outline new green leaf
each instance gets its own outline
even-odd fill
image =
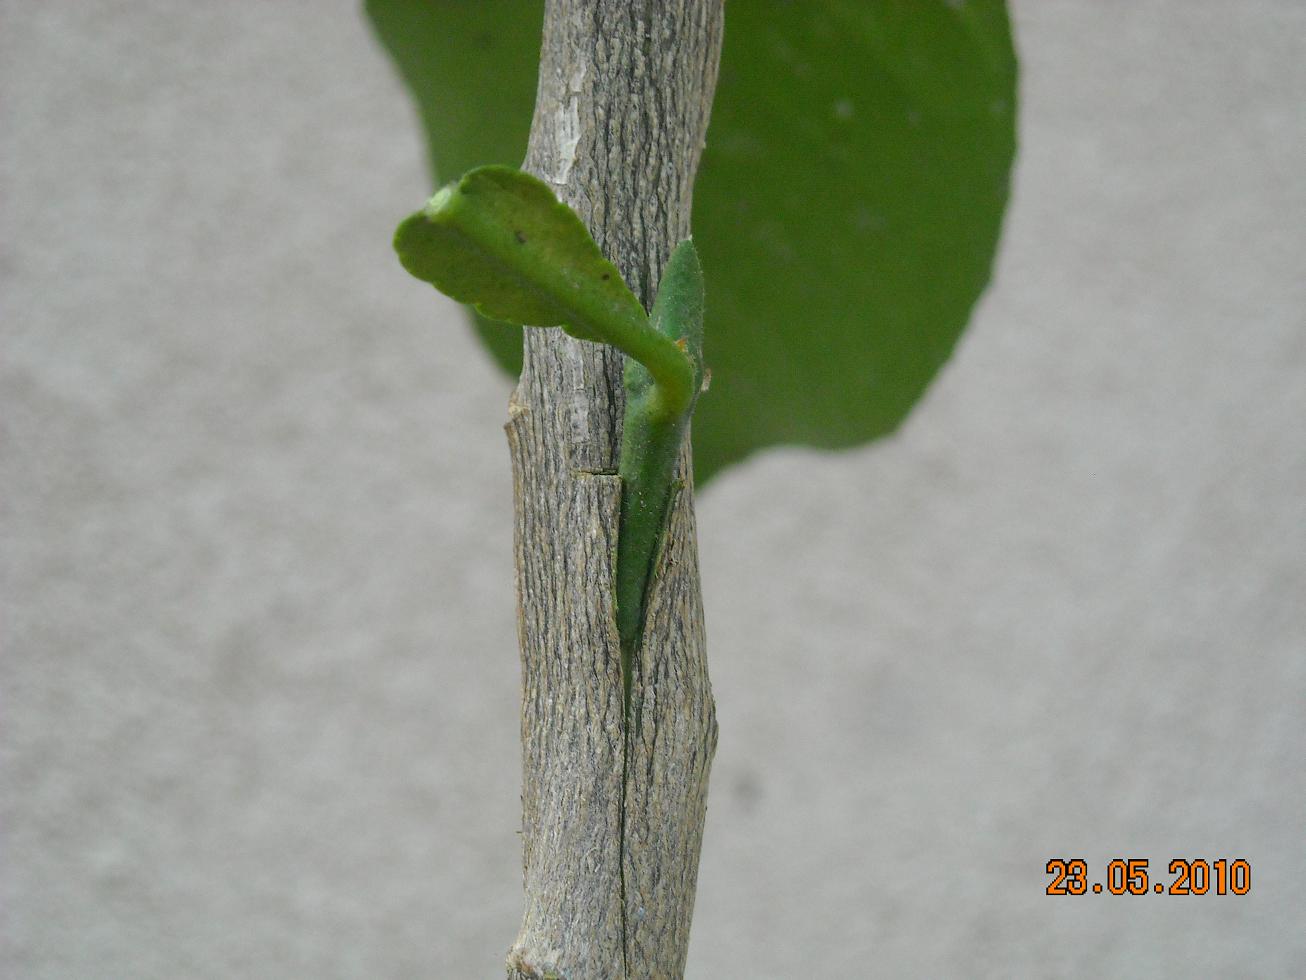
[[[405,219],[395,234],[395,248],[406,270],[452,297],[470,304],[491,318],[524,325],[557,326],[578,339],[611,344],[645,365],[659,385],[659,409],[670,417],[685,411],[693,396],[693,366],[685,352],[650,326],[645,311],[615,268],[603,255],[577,214],[560,202],[543,182],[525,172],[502,166],[484,166],[471,171],[456,182],[441,189],[422,210]]]
[[[657,547],[662,536],[678,455],[702,383],[703,277],[693,242],[684,241],[671,253],[650,318],[612,265],[602,254],[578,216],[535,177],[505,166],[484,166],[471,171],[433,196],[424,208],[400,223],[393,244],[408,272],[493,318],[526,325],[560,328],[581,340],[611,344],[629,355],[625,372],[626,404],[619,468],[622,487],[614,593],[627,706],[629,701],[633,657],[642,632],[645,605]]]

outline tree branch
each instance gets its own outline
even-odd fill
[[[644,645],[634,660],[630,731],[624,731],[620,653],[613,600],[613,575],[620,496],[616,467],[622,412],[621,358],[614,350],[528,327],[523,374],[513,397],[507,429],[514,471],[516,564],[523,679],[522,725],[525,912],[508,964],[509,980],[681,977],[684,970],[716,724],[706,666],[688,448],[681,450],[685,488],[677,494],[649,602]],[[672,247],[688,235],[693,183],[707,126],[721,43],[722,0],[548,0],[536,108],[525,168],[549,182],[586,222],[594,238],[648,307]]]

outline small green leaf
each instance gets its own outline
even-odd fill
[[[679,450],[703,381],[703,275],[693,242],[681,241],[668,260],[650,318],[588,233],[582,221],[539,178],[498,165],[478,168],[437,192],[423,209],[401,222],[393,244],[408,272],[490,317],[537,327],[559,327],[579,339],[612,344],[629,356],[625,372],[626,402],[619,471],[623,483],[614,592],[628,706],[632,655],[638,643],[653,557],[662,533]]]
[[[669,416],[685,411],[694,396],[694,368],[686,351],[652,328],[644,310],[615,267],[603,255],[579,217],[536,177],[512,168],[496,165],[476,168],[435,194],[424,208],[401,223],[395,235],[394,247],[407,271],[451,297],[473,305],[486,316],[513,323],[545,327],[559,326],[577,339],[610,344],[642,363],[658,384],[660,401]]]
[[[521,325],[562,326],[579,339],[607,342],[593,321],[617,321],[634,333],[645,329],[646,313],[613,264],[606,260],[576,213],[560,202],[543,182],[517,169],[488,165],[471,171],[458,181],[441,189],[424,208],[399,225],[394,246],[407,271],[457,300],[475,305],[485,316]]]

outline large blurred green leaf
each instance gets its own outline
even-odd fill
[[[948,356],[989,276],[1006,201],[1015,141],[1016,65],[1005,8],[1001,0],[729,0],[720,80],[706,148],[695,188],[694,234],[707,276],[706,360],[713,372],[712,391],[700,400],[694,421],[695,469],[700,482],[760,447],[785,443],[833,448],[855,445],[889,432],[900,423]],[[368,0],[368,11],[420,106],[436,171],[447,180],[480,163],[521,163],[533,107],[543,6],[540,0]],[[500,363],[514,372],[520,365],[519,339],[510,329],[484,323],[477,327]]]
[[[415,100],[429,144],[430,161],[439,186],[482,164],[520,165],[524,158],[534,105],[543,20],[543,0],[366,0],[367,13]],[[472,313],[475,329],[496,360],[514,376],[520,372],[522,336],[520,329]]]

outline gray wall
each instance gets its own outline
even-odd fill
[[[388,250],[393,223],[429,193],[413,112],[352,3],[4,2],[0,49],[3,344],[2,976],[19,978],[497,977],[519,913],[517,675],[504,420],[508,387],[459,326],[457,309],[403,274]],[[843,455],[777,451],[730,472],[700,498],[701,548],[720,727],[690,977],[1306,977],[1306,226],[1306,6],[1296,0],[1020,0],[1014,6],[1023,61],[1022,148],[998,276],[954,360],[906,427],[885,444]],[[1099,881],[1110,857],[1244,856],[1254,869],[1248,897],[1045,897],[1051,856],[1084,856]]]

